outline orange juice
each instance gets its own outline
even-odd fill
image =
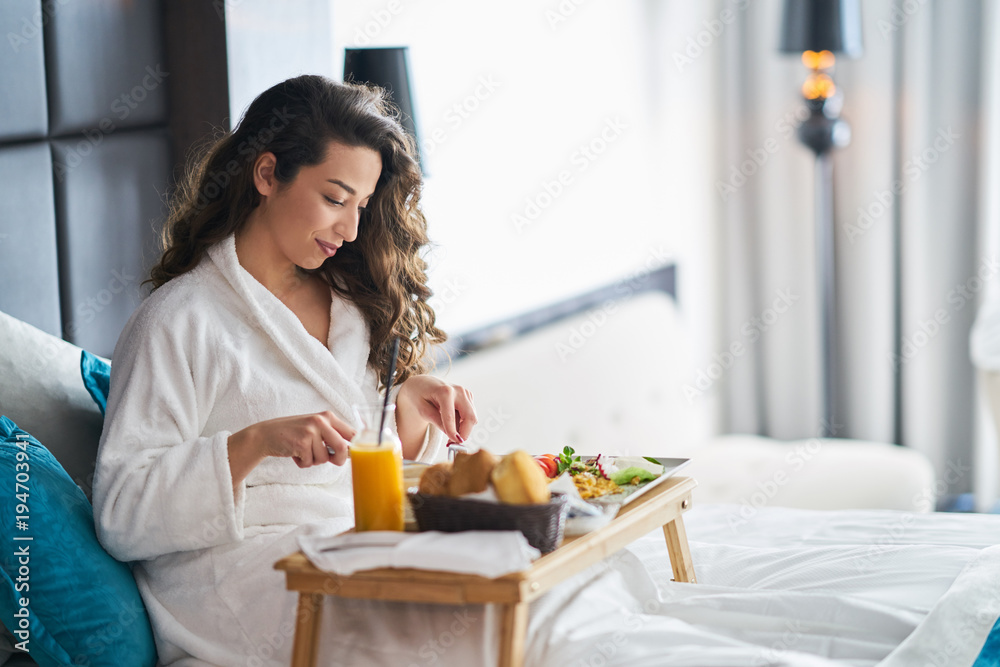
[[[383,445],[352,443],[350,447],[356,531],[383,530],[402,531],[404,527],[404,508],[402,456],[398,441],[383,441]]]

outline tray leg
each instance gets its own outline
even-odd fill
[[[685,528],[682,517],[679,513],[676,518],[663,526],[669,557],[675,581],[691,583],[696,583],[696,579]]]
[[[311,593],[301,592],[299,598],[291,667],[315,667],[318,659],[319,632],[323,606],[323,595],[318,593]]]
[[[502,610],[500,640],[499,667],[522,667],[524,658],[524,645],[527,626],[528,607],[527,603],[518,603],[502,604]]]

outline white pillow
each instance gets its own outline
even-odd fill
[[[0,414],[5,415],[47,447],[90,499],[97,450],[103,425],[103,416],[83,384],[80,367],[81,349],[0,311]]]

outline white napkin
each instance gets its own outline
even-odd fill
[[[526,569],[540,554],[539,550],[530,546],[520,531],[466,531],[454,533],[431,531],[414,533],[370,531],[337,535],[302,535],[298,537],[299,547],[318,569],[344,575],[349,575],[362,570],[381,568],[409,568],[456,572],[494,578]]]

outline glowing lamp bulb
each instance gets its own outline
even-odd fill
[[[835,85],[831,77],[825,74],[819,73],[811,73],[803,85],[802,90],[803,96],[808,99],[827,99],[833,96],[836,90]]]
[[[812,51],[805,51],[802,55],[802,62],[807,68],[814,71],[830,69],[835,65],[835,57],[833,53],[827,50],[818,52]]]

